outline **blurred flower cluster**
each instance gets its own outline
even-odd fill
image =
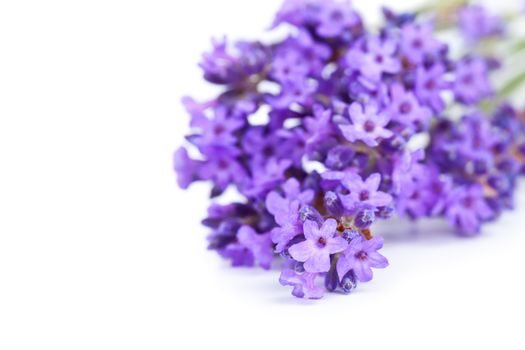
[[[481,55],[472,50],[460,57],[452,57],[448,44],[438,38],[432,17],[383,9],[384,23],[379,29],[368,28],[349,2],[332,0],[286,0],[275,18],[272,28],[285,27],[287,36],[277,42],[242,41],[233,43],[224,40],[214,41],[212,50],[204,55],[200,64],[207,81],[222,87],[222,92],[214,99],[202,102],[186,97],[183,102],[191,118],[191,133],[186,137],[188,145],[175,151],[174,164],[180,187],[185,188],[197,180],[212,183],[211,198],[219,197],[227,188],[235,188],[240,201],[224,205],[212,201],[203,224],[210,229],[209,247],[236,266],[282,267],[280,284],[293,287],[293,296],[316,299],[322,297],[325,290],[349,293],[360,283],[373,279],[372,269],[388,267],[388,260],[378,252],[384,246],[382,237],[374,236],[372,228],[376,221],[389,219],[393,214],[411,219],[443,216],[462,235],[478,234],[483,223],[496,219],[503,210],[512,208],[517,177],[524,172],[525,148],[525,125],[520,113],[500,98],[490,79],[490,74],[501,66],[501,57]],[[504,20],[476,4],[455,8],[452,25],[463,34],[465,46],[505,34]]]

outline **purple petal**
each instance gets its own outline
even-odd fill
[[[348,257],[345,255],[341,255],[338,260],[336,268],[339,278],[340,282],[349,270],[350,271],[352,268],[354,258],[352,257]]]
[[[373,279],[373,273],[371,269],[366,262],[365,262],[357,260],[353,267],[353,270],[355,274],[357,279],[362,282],[367,282]]]
[[[334,234],[337,228],[337,221],[334,219],[330,218],[325,221],[322,225],[321,229],[320,230],[320,234],[324,237],[333,237]]]
[[[314,250],[312,256],[304,263],[304,267],[306,271],[314,273],[315,272],[327,272],[330,268],[330,257],[327,251],[319,250]]]
[[[389,265],[388,261],[385,257],[380,254],[376,252],[369,252],[367,258],[370,266],[376,268],[384,268],[388,266]]]
[[[319,228],[316,222],[310,220],[306,220],[303,225],[304,234],[307,239],[309,240],[316,241],[322,236],[319,230]]]
[[[331,255],[342,251],[346,249],[348,245],[348,243],[344,238],[340,237],[336,237],[329,240],[326,247]]]
[[[371,192],[377,191],[377,190],[379,187],[381,180],[381,176],[379,173],[375,173],[371,175],[366,179],[365,184],[368,190]]]
[[[291,246],[288,250],[288,251],[292,257],[296,260],[300,262],[304,262],[306,261],[313,255],[315,251],[312,242],[308,240],[301,242]],[[314,272],[316,271],[311,271]]]
[[[378,207],[385,206],[391,203],[393,199],[392,196],[386,193],[382,192],[376,192],[371,194],[371,198],[369,199],[369,203],[373,205]]]

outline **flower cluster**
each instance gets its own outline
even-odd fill
[[[388,260],[378,252],[383,247],[383,238],[371,234],[374,222],[390,218],[394,213],[413,219],[434,216],[443,216],[462,234],[477,234],[482,224],[510,207],[517,177],[523,172],[525,155],[524,127],[519,114],[507,103],[489,112],[480,108],[486,101],[496,103],[489,73],[497,67],[492,59],[473,54],[463,57],[451,57],[447,44],[437,38],[432,21],[418,19],[414,14],[397,14],[385,8],[385,25],[376,32],[367,29],[361,17],[348,2],[332,0],[287,0],[277,15],[272,27],[285,26],[289,35],[278,43],[238,42],[232,45],[225,40],[214,42],[212,50],[204,55],[201,64],[205,80],[223,87],[223,92],[211,101],[199,102],[187,97],[182,101],[191,117],[192,132],[185,138],[199,155],[191,159],[186,148],[177,149],[174,160],[179,184],[184,189],[196,180],[212,183],[211,198],[219,196],[229,187],[238,190],[240,201],[227,205],[211,204],[203,224],[211,229],[208,245],[236,266],[259,266],[267,270],[278,261],[282,267],[279,283],[292,287],[294,297],[321,298],[325,290],[349,293],[361,282],[369,282],[373,276],[373,270],[388,267]],[[477,7],[465,7],[458,18],[469,41],[503,33],[502,22]],[[453,118],[450,109],[462,111],[463,118]]]

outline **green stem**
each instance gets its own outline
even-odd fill
[[[525,72],[522,72],[516,75],[500,89],[500,91],[499,95],[503,97],[507,97],[510,95],[522,86],[525,82]]]

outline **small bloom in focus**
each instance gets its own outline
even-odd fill
[[[358,281],[365,282],[372,280],[373,276],[372,268],[384,268],[388,266],[388,260],[377,251],[383,247],[383,237],[375,237],[369,240],[367,240],[358,238],[351,241],[347,249],[340,255],[337,265],[337,271],[341,281],[347,273],[352,270]]]
[[[348,245],[347,241],[343,238],[336,235],[337,222],[333,219],[328,219],[323,224],[320,229],[316,222],[308,221],[304,222],[304,233],[306,240],[291,246],[288,250],[291,256],[296,260],[304,263],[304,267],[307,272],[327,272],[330,268],[330,255],[343,251]]]
[[[287,268],[282,271],[279,280],[280,284],[284,286],[293,286],[292,295],[299,298],[314,299],[320,299],[324,294],[324,289],[321,287],[315,284],[316,273],[303,272],[302,274],[298,273],[296,271]]]
[[[367,144],[368,146],[373,147],[378,145],[378,139],[383,139],[391,137],[393,133],[385,127],[391,119],[384,113],[379,111],[376,105],[372,104],[368,104],[364,107],[360,103],[354,102],[349,108],[349,114],[353,124],[345,125],[340,125],[339,127],[344,137],[349,141],[354,142],[360,140]]]
[[[364,182],[359,175],[354,174],[350,174],[343,179],[342,184],[349,192],[349,194],[339,194],[345,208],[351,211],[363,207],[380,207],[388,205],[392,200],[392,196],[384,192],[378,190],[381,180],[381,175],[378,173],[374,173],[368,177]]]

